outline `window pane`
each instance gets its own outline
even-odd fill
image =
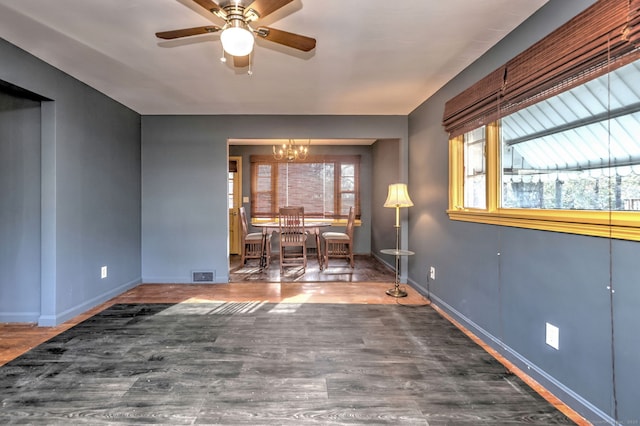
[[[341,164],[341,180],[340,185],[341,191],[355,191],[355,164]]]
[[[335,187],[335,165],[332,163],[325,163],[323,171],[323,176],[322,178],[324,182],[323,189],[323,199],[324,197],[323,212],[324,212],[323,216],[332,217],[335,213],[335,193],[334,195]]]
[[[502,135],[502,207],[511,208],[602,210],[640,210],[640,138],[640,92],[629,90],[640,78],[640,63],[636,62],[503,118],[501,123]]]
[[[342,164],[341,167],[341,172],[342,176],[347,176],[354,177],[355,175],[355,165],[353,164]]]
[[[342,196],[341,208],[340,215],[343,216],[348,216],[350,207],[354,207],[355,210],[355,194],[353,193],[343,193]]]
[[[228,206],[231,207],[234,205],[233,198],[234,175],[234,174],[235,173],[228,173]]]
[[[344,176],[341,176],[341,190],[344,191],[353,191],[355,188],[355,181],[354,177],[346,176],[342,175]]]
[[[464,135],[464,206],[466,207],[486,209],[486,169],[485,146],[486,142],[485,137],[485,126],[469,132]]]

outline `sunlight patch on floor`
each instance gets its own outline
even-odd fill
[[[292,303],[283,301],[283,302],[276,305],[268,312],[271,314],[290,314],[295,313],[302,304],[303,303]]]

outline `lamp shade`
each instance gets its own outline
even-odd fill
[[[414,205],[409,196],[406,184],[401,183],[389,184],[387,200],[385,202],[384,207],[396,208],[403,207],[410,207]]]
[[[247,29],[240,27],[231,27],[224,29],[220,36],[221,42],[224,50],[229,54],[233,56],[245,56],[250,54],[253,48],[254,40],[253,34]]]

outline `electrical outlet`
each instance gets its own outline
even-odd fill
[[[546,344],[552,347],[557,350],[559,349],[559,328],[549,323],[546,323]]]
[[[431,266],[429,270],[429,276],[431,280],[435,280],[436,278],[436,270],[434,266]]]
[[[107,266],[102,266],[101,269],[101,279],[103,279],[107,278],[108,274]]]

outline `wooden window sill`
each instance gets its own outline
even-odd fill
[[[636,212],[582,211],[560,210],[501,209],[494,211],[471,209],[449,209],[447,212],[451,220],[480,223],[576,234],[636,241],[640,241],[640,214]]]

